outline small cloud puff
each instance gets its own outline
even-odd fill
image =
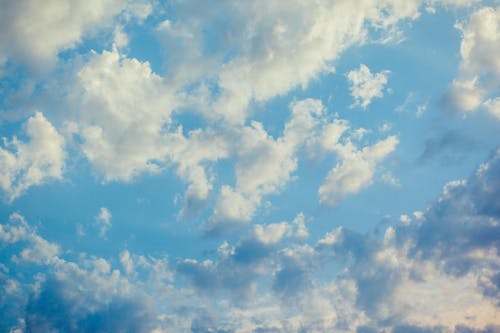
[[[105,207],[101,207],[99,213],[99,214],[96,218],[96,225],[98,228],[98,234],[100,238],[106,238],[106,234],[107,232],[111,227],[111,221],[112,215],[110,211],[106,208]]]
[[[351,107],[356,107],[358,106],[366,110],[368,106],[374,98],[381,98],[383,95],[383,90],[388,81],[387,77],[389,73],[387,70],[372,74],[369,68],[365,65],[361,63],[359,69],[350,71],[346,75],[350,83],[351,96],[354,98],[355,102]]]
[[[14,137],[10,141],[3,137],[3,147],[0,147],[0,168],[2,172],[0,175],[0,187],[4,192],[9,202],[13,201],[29,188],[36,185],[40,185],[50,179],[62,179],[64,170],[66,155],[64,138],[60,135],[51,123],[46,119],[42,113],[38,112],[25,122],[25,131],[30,140],[23,142]]]

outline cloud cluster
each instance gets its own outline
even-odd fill
[[[305,150],[335,152],[347,168],[357,168],[358,172],[346,181],[353,181],[361,172],[366,175],[360,183],[347,191],[338,198],[357,192],[371,183],[376,165],[384,158],[364,147],[364,153],[348,139],[344,145],[337,142],[350,127],[346,121],[337,120],[329,121],[330,116],[320,100],[306,99],[290,104],[290,115],[281,137],[273,138],[259,122],[253,121],[248,125],[214,125],[185,132],[183,128],[175,123],[176,109],[184,104],[181,93],[173,89],[168,80],[153,73],[148,63],[126,58],[115,48],[112,52],[93,53],[90,61],[77,71],[74,83],[76,91],[70,105],[74,109],[73,120],[66,119],[66,132],[79,139],[81,149],[106,181],[131,181],[144,173],[157,173],[172,165],[180,177],[188,183],[180,216],[189,217],[202,207],[212,189],[213,176],[207,173],[208,166],[214,165],[220,160],[233,158],[236,183],[233,187],[227,183],[221,187],[209,225],[209,229],[233,222],[250,221],[261,204],[264,196],[278,192],[288,183],[297,167],[299,153]],[[330,179],[328,188],[320,191],[324,193],[337,191],[335,181]],[[393,148],[384,154],[388,154],[395,146],[396,138],[390,138]],[[329,205],[333,200],[322,200]]]
[[[268,134],[260,123],[252,122],[251,126],[242,128],[239,133],[239,139],[234,139],[236,155],[236,186],[223,185],[211,221],[216,226],[231,222],[250,221],[265,195],[275,193],[283,188],[290,180],[297,167],[299,156],[330,154],[335,154],[338,163],[330,172],[319,189],[319,199],[322,204],[335,205],[346,196],[355,194],[371,184],[378,164],[390,153],[394,150],[398,142],[397,137],[391,136],[372,145],[360,147],[351,140],[351,136],[357,137],[360,131],[364,133],[364,129],[351,129],[351,125],[346,120],[338,119],[331,120],[321,101],[314,99],[306,99],[290,104],[291,116],[285,124],[282,136],[275,139]]]
[[[306,87],[313,78],[331,72],[331,63],[350,47],[393,35],[402,21],[418,18],[420,1],[401,2],[392,0],[359,2],[323,0],[314,5],[300,1],[292,1],[285,7],[278,1],[255,4],[226,1],[204,5],[191,1],[176,3],[175,19],[168,18],[156,26],[162,42],[170,51],[166,56],[166,74],[155,73],[148,62],[128,57],[116,42],[110,51],[90,52],[79,61],[67,63],[74,73],[63,77],[57,87],[62,90],[64,112],[54,113],[68,140],[77,145],[104,181],[132,181],[144,173],[159,173],[171,166],[187,184],[181,216],[188,216],[203,207],[213,187],[214,176],[206,169],[222,159],[235,159],[236,186],[225,185],[218,190],[219,194],[213,220],[249,220],[260,205],[264,196],[281,190],[296,169],[298,151],[311,127],[299,128],[293,107],[289,127],[278,140],[274,140],[256,123],[248,122],[253,103],[260,103],[288,93],[299,86]],[[0,42],[4,58],[11,60],[20,53],[31,63],[45,64],[53,63],[61,51],[72,48],[94,32],[106,30],[106,22],[126,40],[126,32],[120,27],[135,17],[139,22],[152,13],[153,3],[95,1],[83,7],[72,3],[50,1],[37,11],[34,1],[7,3]],[[355,193],[371,182],[376,164],[383,160],[359,153],[348,158],[352,167],[337,167],[320,190],[323,203],[333,203],[346,194]],[[362,64],[359,69],[347,75],[353,83],[353,95],[361,107],[366,108],[372,99],[380,96],[387,79],[387,72],[373,73]],[[187,108],[204,118],[202,128],[186,132],[176,121]],[[333,189],[349,174],[361,175],[362,180],[342,194]],[[260,164],[252,157],[262,152]],[[227,207],[228,200],[238,203],[235,207]],[[494,108],[495,99],[487,102]],[[266,172],[254,172],[258,168]]]
[[[64,330],[70,332],[111,330],[149,332],[261,332],[325,332],[495,332],[499,329],[498,308],[500,258],[499,254],[500,210],[497,200],[500,189],[500,151],[496,151],[469,179],[448,184],[439,198],[424,212],[408,216],[386,229],[383,239],[342,227],[333,230],[316,241],[308,239],[304,216],[300,213],[293,221],[256,225],[234,245],[224,241],[218,248],[213,259],[200,260],[179,258],[170,266],[166,258],[143,257],[125,250],[119,256],[120,267],[113,267],[113,261],[81,254],[75,260],[65,259],[60,247],[46,240],[17,213],[9,221],[0,225],[0,242],[8,259],[0,274],[1,288],[9,291],[2,299],[2,321],[6,328],[18,328],[30,331]],[[32,277],[10,276],[9,272],[21,264],[51,267],[49,271]],[[14,311],[24,306],[25,312]]]
[[[278,95],[282,95],[299,86],[305,87],[314,77],[331,71],[331,62],[350,46],[362,44],[373,38],[383,38],[371,36],[374,30],[385,37],[394,33],[398,23],[405,19],[412,19],[418,16],[419,1],[365,1],[357,3],[342,0],[338,1],[323,0],[313,3],[299,1],[288,1],[286,7],[279,1],[256,3],[234,3],[230,1],[201,5],[195,1],[185,1],[177,8],[182,19],[165,21],[161,26],[165,34],[165,42],[170,47],[176,47],[177,53],[168,59],[172,75],[176,78],[193,82],[203,79],[197,90],[198,94],[208,97],[202,101],[210,103],[199,109],[209,117],[219,116],[230,122],[242,123],[248,115],[248,106],[252,101],[263,102]],[[207,40],[214,32],[214,27],[218,29],[217,38],[209,40],[211,46],[207,47]]]
[[[70,152],[87,159],[102,182],[131,182],[145,174],[157,174],[170,169],[187,184],[179,217],[190,218],[212,203],[205,226],[212,233],[231,225],[239,222],[241,235],[222,241],[198,258],[170,258],[159,249],[155,255],[134,252],[125,246],[113,247],[107,259],[66,248],[49,239],[17,212],[0,223],[0,331],[13,332],[324,332],[455,332],[499,332],[500,259],[500,149],[469,178],[448,183],[439,197],[422,212],[401,215],[381,235],[361,232],[342,226],[321,235],[308,230],[309,218],[299,212],[294,219],[251,223],[268,196],[282,192],[297,174],[301,161],[309,158],[333,165],[316,187],[319,203],[330,207],[370,186],[378,177],[384,161],[395,151],[400,139],[389,133],[389,122],[377,130],[361,128],[328,110],[319,98],[294,99],[277,135],[251,115],[259,106],[271,112],[265,102],[309,84],[315,78],[333,73],[332,62],[350,47],[371,41],[386,42],[397,36],[400,22],[418,18],[420,5],[465,5],[474,1],[331,0],[303,1],[231,1],[203,2],[191,0],[169,3],[173,12],[152,23],[166,49],[164,72],[154,72],[152,64],[127,55],[127,21],[144,21],[153,11],[151,2],[93,0],[84,5],[69,1],[0,1],[0,62],[4,67],[18,62],[39,70],[61,61],[70,72],[55,76],[59,84],[40,82],[62,88],[54,107],[62,110],[36,112],[24,123],[25,137],[4,138],[0,151],[0,186],[10,203],[32,186],[62,178]],[[462,25],[461,72],[450,88],[447,101],[464,112],[486,107],[497,117],[500,64],[498,60],[499,8],[480,8]],[[364,64],[347,74],[355,104],[365,110],[375,98],[382,97],[388,72],[373,73]],[[440,138],[427,140],[422,162],[446,150],[455,153],[457,140],[471,149],[475,145],[461,132],[449,131]],[[75,48],[84,39],[103,31],[114,32],[114,40],[101,51],[84,52],[76,59],[63,59],[61,52]],[[112,212],[102,206],[95,220],[100,238],[104,238],[111,225]],[[234,177],[218,178],[217,169],[234,170]],[[394,184],[399,184],[389,171],[380,178]],[[187,114],[196,118],[195,126],[181,120]]]

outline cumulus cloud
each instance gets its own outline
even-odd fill
[[[221,133],[211,129],[197,129],[184,133],[182,126],[177,126],[173,123],[172,114],[181,104],[180,99],[163,78],[153,72],[148,62],[141,62],[133,58],[128,58],[115,49],[89,55],[91,59],[76,72],[69,104],[74,111],[66,121],[67,132],[80,141],[79,147],[104,181],[122,181],[129,182],[146,173],[153,174],[163,171],[167,166],[173,166],[178,176],[189,184],[184,197],[184,207],[180,215],[189,215],[190,211],[196,210],[203,203],[212,187],[209,174],[207,175],[204,163],[212,162],[228,156],[228,141]]]
[[[387,77],[389,73],[387,70],[372,74],[369,68],[365,65],[361,63],[359,69],[350,71],[346,75],[350,83],[351,96],[354,98],[355,102],[351,107],[359,106],[365,110],[374,98],[381,98],[383,95],[383,90],[388,81]]]
[[[290,104],[291,114],[285,125],[282,136],[275,139],[268,134],[261,123],[252,122],[251,126],[243,127],[239,130],[238,135],[232,142],[236,160],[236,185],[232,187],[227,185],[222,186],[218,200],[208,228],[216,229],[229,223],[250,221],[261,204],[264,196],[280,191],[291,179],[297,168],[300,153],[304,152],[311,157],[334,153],[337,157],[339,162],[336,168],[330,172],[320,190],[320,202],[333,205],[346,195],[357,193],[371,183],[377,166],[397,145],[398,139],[392,136],[373,145],[359,149],[349,138],[366,134],[366,129],[354,129],[348,134],[351,125],[344,119],[328,119],[327,112],[320,100],[306,99]]]
[[[456,26],[462,33],[462,38],[460,50],[461,59],[460,70],[461,68],[460,76],[453,81],[445,97],[446,104],[451,108],[460,112],[473,112],[479,109],[486,109],[494,118],[498,118],[498,108],[495,102],[498,97],[500,80],[500,62],[496,56],[500,51],[500,8],[485,7],[474,12],[466,22],[460,22]]]
[[[364,147],[363,149],[358,150],[349,145],[343,146],[339,146],[340,151],[340,155],[343,159],[330,171],[319,190],[320,203],[328,205],[336,205],[340,200],[349,195],[357,193],[371,184],[378,164],[386,158],[390,153],[394,151],[399,141],[396,136],[391,136],[371,146]]]
[[[309,139],[313,137],[318,127],[321,123],[320,119],[324,112],[324,106],[320,100],[308,99],[290,104],[291,115],[285,126],[283,135],[275,139],[268,134],[261,123],[252,122],[250,126],[241,128],[234,148],[236,156],[236,186],[233,188],[229,186],[223,186],[212,219],[216,224],[237,221],[249,221],[260,204],[263,196],[276,192],[282,189],[285,184],[290,181],[292,174],[297,168],[297,151],[306,144]]]
[[[100,29],[112,27],[113,18],[122,12],[125,20],[133,18],[144,19],[152,12],[152,5],[146,1],[132,2],[124,0],[115,1],[109,0],[90,0],[84,4],[72,1],[62,1],[54,0],[46,1],[42,4],[34,0],[11,1],[5,0],[0,2],[3,10],[0,14],[0,57],[13,62],[21,62],[26,63],[37,71],[43,71],[54,64],[58,55],[62,51],[73,48],[83,40],[87,35],[97,33]]]
[[[120,180],[128,181],[142,172],[156,172],[159,168],[157,161],[165,159],[166,152],[162,145],[161,128],[169,119],[172,108],[171,94],[164,86],[161,78],[152,72],[149,64],[121,56],[118,51],[105,51],[101,54],[93,53],[89,61],[77,72],[75,92],[79,98],[72,105],[75,110],[74,132],[83,138],[82,149],[86,156],[104,176],[105,181]]]
[[[61,179],[63,175],[66,155],[65,148],[65,140],[57,131],[49,121],[44,117],[42,113],[38,112],[26,121],[24,128],[29,140],[26,142],[21,142],[16,136],[9,140],[3,137],[3,147],[0,147],[0,167],[2,170],[0,177],[0,186],[4,192],[9,202],[11,202],[18,197],[31,186],[39,185],[50,179]]]
[[[100,26],[106,25],[110,18],[117,14],[126,3],[125,1],[111,1],[93,0],[84,4],[71,1],[45,1],[41,7],[39,2],[30,0],[13,2],[8,0],[1,3],[3,9],[0,18],[1,25],[0,44],[1,54],[13,61],[22,60],[41,70],[45,66],[53,64],[58,53],[62,50],[71,48],[83,38],[84,34]]]
[[[170,47],[175,46],[179,53],[169,56],[171,72],[174,77],[192,82],[203,80],[196,92],[202,96],[209,96],[209,106],[200,110],[209,118],[222,117],[233,123],[242,123],[249,113],[248,106],[252,100],[262,102],[283,94],[298,86],[306,87],[312,78],[331,71],[331,62],[350,46],[362,44],[371,39],[383,39],[395,33],[398,23],[403,20],[417,18],[419,1],[391,1],[354,3],[346,1],[333,1],[325,0],[313,4],[300,1],[290,1],[285,8],[279,1],[254,4],[226,1],[202,6],[192,1],[183,2],[177,11],[182,18],[175,21],[167,20],[160,26],[165,36],[165,43]],[[215,45],[206,53],[204,37],[212,31],[213,27],[219,27],[218,35],[226,37],[212,41]],[[375,29],[378,36],[371,36]],[[215,84],[215,90],[209,84]]]

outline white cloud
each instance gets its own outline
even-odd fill
[[[26,61],[38,69],[49,66],[55,62],[55,58],[61,50],[71,48],[81,41],[85,33],[92,32],[108,23],[110,19],[121,11],[127,1],[99,0],[92,0],[83,2],[51,0],[41,3],[35,0],[26,0],[16,1],[2,0],[1,4],[2,10],[0,14],[0,49],[5,56],[14,61]]]
[[[105,0],[89,0],[84,3],[68,0],[48,0],[41,3],[35,0],[20,0],[16,1],[2,0],[0,4],[2,8],[0,15],[0,58],[4,57],[13,62],[22,62],[27,63],[34,69],[38,71],[44,71],[51,67],[56,61],[58,54],[62,51],[73,48],[89,35],[93,35],[104,29],[110,30],[113,26],[113,21],[122,17],[126,21],[136,18],[140,22],[147,18],[152,12],[153,6],[149,1]]]
[[[335,205],[346,196],[354,194],[360,191],[371,184],[378,164],[389,154],[395,150],[398,140],[396,136],[391,136],[371,146],[367,146],[360,150],[352,149],[345,150],[345,146],[338,148],[344,150],[339,153],[342,159],[329,173],[319,189],[320,203],[328,205]]]
[[[313,3],[295,0],[287,2],[286,7],[279,1],[254,3],[225,1],[201,5],[194,1],[184,1],[177,12],[182,17],[174,21],[166,21],[161,26],[168,47],[175,47],[178,53],[169,57],[173,77],[183,82],[194,82],[208,78],[210,83],[215,83],[217,94],[211,94],[208,86],[203,83],[197,92],[209,100],[203,99],[202,112],[210,119],[222,117],[233,123],[243,123],[249,113],[248,106],[252,100],[264,102],[276,96],[284,94],[298,86],[306,87],[310,81],[322,73],[330,73],[331,64],[343,51],[352,46],[362,44],[371,38],[370,27],[377,31],[376,39],[382,39],[397,32],[396,24],[403,19],[417,17],[419,1],[372,1],[356,2],[323,0]],[[205,54],[203,36],[214,27],[221,29],[216,33],[226,38],[214,41],[215,51]]]
[[[500,61],[498,55],[500,52],[500,7],[495,8],[485,7],[478,10],[471,15],[467,22],[458,23],[456,26],[462,33],[462,38],[460,50],[461,60],[459,77],[454,80],[447,93],[445,100],[452,109],[462,112],[473,112],[481,109],[485,109],[490,112],[493,117],[498,118],[494,102],[498,97],[500,81]]]
[[[99,214],[96,218],[96,224],[98,228],[98,233],[99,237],[104,238],[106,238],[106,234],[107,232],[111,227],[111,221],[112,215],[110,211],[106,208],[105,207],[101,207],[99,213]]]
[[[449,106],[462,112],[474,112],[481,106],[483,98],[485,97],[485,92],[482,88],[478,87],[478,77],[475,77],[467,81],[466,79],[454,80],[448,91],[447,101],[449,104]]]
[[[223,186],[212,219],[214,224],[235,221],[249,221],[260,204],[263,196],[279,191],[288,183],[297,167],[297,150],[306,144],[309,139],[313,137],[320,123],[319,119],[325,110],[320,100],[307,99],[290,104],[292,115],[285,125],[284,134],[276,140],[266,132],[261,123],[252,122],[251,126],[242,128],[237,134],[233,147],[236,157],[235,171],[236,175],[236,184],[234,188]]]
[[[359,106],[365,110],[374,98],[381,98],[383,95],[383,90],[388,81],[387,77],[390,71],[383,71],[372,74],[369,68],[365,65],[361,63],[359,69],[348,72],[346,76],[350,82],[350,86],[351,96],[354,98],[355,102],[351,107]]]
[[[15,255],[10,259],[15,262],[21,262],[43,264],[51,264],[56,263],[59,259],[60,249],[58,245],[50,242],[39,236],[35,229],[29,225],[23,216],[17,213],[13,213],[9,217],[8,223],[4,225],[0,225],[0,241],[1,241],[7,244],[13,244],[23,242],[27,244],[20,252],[19,255]]]
[[[500,60],[495,55],[500,52],[500,8],[485,7],[472,14],[470,18],[466,24],[460,24],[456,26],[462,31],[462,40],[460,50],[462,60],[461,67],[467,72],[481,75],[490,72],[500,75]]]
[[[258,240],[264,244],[273,244],[277,243],[285,236],[290,233],[290,226],[286,221],[281,223],[277,223],[265,225],[256,225],[253,230],[254,235]]]
[[[15,136],[10,141],[3,137],[3,147],[0,147],[0,168],[2,172],[0,176],[0,186],[7,196],[8,200],[12,201],[18,197],[31,186],[39,185],[50,179],[61,179],[62,177],[65,164],[66,153],[64,149],[65,142],[50,122],[44,117],[42,113],[38,112],[35,115],[28,119],[25,125],[25,131],[30,140],[26,142],[19,141]]]
[[[127,250],[125,250],[121,252],[120,257],[120,262],[124,270],[127,275],[130,275],[134,273],[134,263],[133,259],[132,259],[129,251]]]
[[[77,111],[74,117],[78,134],[83,138],[82,149],[86,156],[103,176],[106,181],[119,180],[128,181],[143,172],[157,172],[160,167],[157,162],[165,159],[167,150],[164,146],[164,140],[161,135],[162,127],[169,122],[173,106],[171,94],[165,87],[161,78],[152,72],[149,63],[123,57],[115,50],[111,52],[105,51],[101,54],[92,54],[90,60],[77,74],[74,94],[79,97],[73,101],[73,108]],[[78,96],[83,95],[83,100]]]
[[[90,54],[90,60],[76,74],[73,90],[69,103],[74,112],[67,121],[68,132],[81,138],[82,142],[79,147],[105,181],[132,181],[143,173],[157,173],[169,166],[175,167],[177,175],[189,184],[184,197],[184,206],[180,215],[188,215],[191,210],[195,211],[207,197],[212,187],[210,177],[206,172],[204,164],[227,157],[229,143],[222,133],[209,128],[193,130],[184,135],[182,126],[176,127],[172,124],[172,112],[181,105],[181,100],[163,78],[152,72],[149,62],[143,62],[123,56],[117,49]]]
[[[491,115],[497,119],[500,119],[500,97],[494,97],[496,98],[486,100],[484,103],[484,105],[487,109]]]
[[[280,191],[291,179],[297,168],[299,150],[305,148],[311,157],[334,152],[340,161],[336,171],[331,171],[320,190],[320,202],[332,204],[346,195],[356,193],[371,183],[377,166],[387,155],[394,150],[398,140],[393,136],[374,145],[359,149],[346,137],[344,143],[340,143],[343,136],[351,128],[347,121],[339,119],[328,120],[321,100],[307,99],[290,104],[292,113],[285,125],[283,135],[275,139],[268,134],[260,123],[252,122],[251,126],[241,128],[232,143],[236,159],[236,183],[234,187],[224,185],[221,189],[220,195],[209,224],[209,228],[233,222],[245,222],[251,220],[261,203],[264,196]],[[361,129],[350,131],[356,136],[365,135],[366,130]]]

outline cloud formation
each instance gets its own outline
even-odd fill
[[[66,155],[65,148],[65,140],[57,131],[51,123],[46,119],[42,113],[38,112],[26,121],[24,128],[29,140],[25,142],[20,141],[16,136],[9,140],[3,137],[3,147],[0,147],[0,168],[3,172],[0,176],[0,186],[4,192],[8,201],[12,202],[31,186],[39,185],[50,179],[61,179],[64,171]]]
[[[365,65],[361,63],[359,69],[348,72],[346,76],[350,83],[351,96],[355,99],[355,103],[350,107],[354,107],[358,106],[366,110],[366,109],[374,98],[381,98],[383,95],[383,87],[387,84],[389,71],[387,70],[372,74],[369,68]]]
[[[459,77],[454,80],[450,87],[445,100],[451,108],[466,113],[473,112],[479,109],[486,109],[490,114],[494,118],[498,119],[500,113],[499,108],[498,98],[500,83],[500,63],[497,57],[491,55],[500,53],[500,11],[499,7],[495,8],[489,7],[485,7],[478,10],[471,15],[468,21],[459,23],[456,27],[462,32],[462,38],[460,50],[461,60],[461,72]]]
[[[394,108],[394,98],[384,98],[388,109],[370,113],[349,111],[350,93],[356,107],[366,109],[389,88],[389,72],[413,73],[398,65],[367,68],[371,55],[349,58],[347,76],[335,74],[334,65],[345,68],[340,56],[350,49],[371,51],[402,40],[402,27],[441,8],[477,4],[466,11],[471,17],[457,25],[462,34],[458,75],[448,88],[447,105],[467,113],[483,108],[498,116],[498,10],[472,0],[395,0],[239,1],[122,1],[92,0],[86,6],[66,1],[0,1],[5,10],[0,15],[0,109],[0,129],[6,133],[0,148],[0,186],[6,199],[0,212],[0,332],[217,332],[221,333],[302,332],[435,332],[450,333],[499,332],[500,262],[500,151],[497,147],[470,177],[448,182],[436,199],[423,198],[417,191],[424,185],[470,171],[470,164],[415,173],[402,160],[423,162],[439,156],[456,158],[459,152],[472,154],[489,132],[479,137],[483,128],[467,123],[463,132],[446,118],[445,131],[410,139],[408,133],[437,132],[432,97],[422,103],[412,98],[432,92],[411,76],[400,85],[404,105]],[[367,197],[353,197],[379,180],[394,187],[375,188]],[[88,217],[98,237],[79,237]],[[49,195],[30,195],[27,189],[43,185]],[[428,205],[413,213],[404,210],[425,199]],[[48,182],[65,178],[68,186],[49,187]],[[348,197],[353,211],[337,207]],[[440,78],[456,75],[442,65]],[[18,126],[11,119],[27,119],[17,136]],[[416,115],[401,111],[415,105]],[[453,18],[458,14],[448,10],[442,17]],[[407,48],[431,45],[420,41]],[[419,64],[411,56],[404,64]],[[494,146],[496,135],[485,146]],[[75,222],[79,235],[72,235]],[[106,239],[112,225],[113,237]]]
[[[17,302],[27,307],[21,321],[7,317],[1,321],[33,331],[56,329],[78,332],[115,330],[148,332],[209,330],[223,332],[251,332],[269,330],[279,332],[327,331],[354,332],[428,332],[494,332],[499,329],[498,310],[499,225],[500,209],[496,199],[500,190],[500,151],[496,151],[470,178],[446,185],[440,197],[424,211],[386,228],[383,239],[342,227],[336,228],[316,241],[304,237],[304,216],[300,213],[293,221],[256,225],[234,245],[224,242],[218,247],[215,258],[202,261],[178,257],[170,272],[168,261],[152,257],[148,258],[125,251],[120,254],[121,267],[113,267],[112,260],[81,255],[74,261],[63,258],[63,253],[57,245],[46,240],[20,215],[14,215],[0,227],[0,241],[12,258],[4,263],[10,267],[17,263],[51,267],[52,272],[38,276],[37,286],[30,296],[22,287],[30,281],[1,279],[3,288],[8,288],[10,295],[18,295]],[[333,278],[320,277],[328,272],[338,264],[342,268],[333,270]],[[188,286],[176,283],[187,280]],[[128,320],[115,320],[126,315]]]

